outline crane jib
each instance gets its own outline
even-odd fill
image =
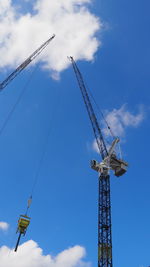
[[[93,108],[91,103],[90,98],[86,89],[82,75],[75,62],[73,58],[74,57],[70,57],[70,59],[72,63],[73,68],[77,79],[79,87],[81,91],[86,108],[92,125],[93,130],[98,147],[99,150],[102,158],[103,160],[108,154],[108,153],[100,127],[98,122]]]
[[[51,37],[45,42],[37,49],[22,63],[14,70],[16,71],[14,71],[1,83],[0,84],[0,90],[4,89],[17,75],[31,63],[42,51],[49,43],[50,41],[54,39],[55,35],[54,35]]]

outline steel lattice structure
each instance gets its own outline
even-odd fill
[[[98,204],[98,267],[113,267],[112,260],[112,246],[111,223],[111,211],[110,190],[110,180],[109,171],[113,169],[115,176],[119,177],[125,173],[127,168],[128,164],[122,160],[118,159],[114,151],[116,145],[119,141],[119,138],[114,138],[114,139],[108,151],[107,149],[104,138],[93,108],[86,88],[84,82],[82,75],[73,58],[74,57],[70,57],[71,62],[74,70],[83,99],[90,119],[94,134],[97,144],[102,160],[100,163],[94,160],[91,161],[91,168],[97,171],[99,175],[99,194],[98,199],[99,197]]]
[[[112,261],[112,244],[111,225],[111,209],[110,190],[110,176],[101,174],[99,177],[99,195],[98,214],[98,267],[111,267],[113,266]]]
[[[0,84],[0,91],[2,90],[23,70],[40,54],[53,39],[54,39],[55,35],[54,35],[51,37],[45,42],[37,49],[22,63],[1,83]]]

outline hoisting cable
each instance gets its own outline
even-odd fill
[[[91,91],[86,84],[87,88],[87,90],[89,94],[93,100],[93,101],[95,104],[98,110],[106,124],[108,129],[110,132],[111,136],[115,139],[116,139],[116,137],[113,132],[109,124],[108,123],[108,122],[105,117],[102,111],[96,101]],[[119,151],[120,159],[123,159],[121,147],[120,142],[118,144]]]
[[[41,156],[37,170],[35,174],[35,179],[34,177],[33,185],[32,187],[30,196],[28,200],[27,207],[25,214],[26,215],[20,215],[20,219],[18,221],[17,234],[19,231],[19,234],[15,249],[14,251],[16,252],[18,248],[20,240],[22,234],[25,235],[26,233],[27,227],[29,226],[31,217],[28,217],[28,211],[31,205],[35,188],[37,184],[39,178],[39,174],[45,157],[46,153],[47,146],[51,130],[51,126],[48,131],[47,137],[45,142],[44,145],[43,151]]]
[[[17,100],[8,114],[1,128],[0,129],[0,135],[2,134],[4,130],[12,116],[16,109],[18,104],[19,104],[25,92],[33,77],[38,67],[38,65],[35,65],[35,66],[32,71],[30,75],[30,76],[25,84],[25,85],[22,90],[17,99]],[[28,200],[27,210],[26,211],[25,216],[30,219],[27,215],[27,213],[32,201],[32,196],[30,196],[30,198]],[[19,234],[19,235],[15,249],[16,252],[20,241],[20,240],[22,233]],[[8,256],[11,252],[11,249],[9,253]],[[19,225],[19,220],[18,223]],[[14,238],[13,239],[14,241]]]
[[[109,131],[113,139],[116,139],[116,137],[113,132],[110,126],[103,113],[96,101],[92,93],[88,87],[87,85],[87,89],[89,94],[93,100],[93,101],[95,104],[105,123],[106,124]],[[119,151],[120,159],[122,159],[122,152],[120,142],[118,144]],[[109,146],[109,142],[107,142],[108,144]]]
[[[10,111],[9,112],[1,128],[0,129],[0,136],[3,132],[3,131],[7,125],[12,116],[16,109],[16,108],[20,102],[25,92],[33,77],[38,67],[38,65],[36,65],[33,70],[29,78],[25,84],[25,85],[22,90],[17,99],[17,100]]]
[[[88,87],[87,85],[87,89],[89,93],[89,94],[93,100],[93,101],[95,104],[102,117],[104,121],[107,126],[107,127],[110,132],[111,136],[114,138],[116,138],[110,126],[103,113],[96,101],[91,91]]]
[[[35,188],[37,184],[39,178],[39,174],[41,170],[42,165],[47,151],[47,146],[49,138],[52,128],[50,126],[49,128],[46,140],[45,139],[45,143],[43,147],[44,147],[43,150],[39,163],[39,165],[36,172],[33,184],[31,191],[30,199],[31,197],[32,199],[34,192]]]

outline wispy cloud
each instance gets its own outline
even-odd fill
[[[135,128],[139,126],[143,120],[144,118],[144,113],[143,108],[139,108],[139,111],[136,113],[134,113],[128,110],[126,105],[122,105],[120,109],[115,109],[115,108],[111,111],[106,111],[106,115],[105,118],[110,127],[112,131],[115,136],[124,137],[125,135],[125,133],[128,127],[133,127]],[[109,136],[111,134],[106,126],[103,129],[105,136]]]
[[[9,228],[9,224],[6,222],[0,222],[0,230],[5,231]]]
[[[85,256],[85,250],[83,247],[79,246],[75,246],[65,250],[61,252],[57,255],[54,257],[49,254],[48,255],[44,255],[42,249],[38,246],[36,242],[35,242],[31,240],[27,242],[26,242],[20,246],[19,247],[17,252],[16,253],[10,250],[8,247],[4,246],[0,248],[0,267],[18,267],[22,266],[29,267],[60,267],[91,267],[90,263],[86,263],[83,259]],[[8,254],[9,252],[9,256],[8,258]]]
[[[93,0],[61,0],[57,1],[41,0],[33,0],[33,6],[34,12],[29,11],[25,14],[18,13],[20,9],[15,7],[12,0],[6,0],[4,1],[0,1],[0,51],[1,57],[0,64],[0,68],[9,67],[14,67],[20,63],[36,49],[40,45],[54,33],[56,34],[56,37],[40,56],[37,60],[43,62],[45,68],[49,69],[51,71],[53,78],[58,79],[58,74],[69,66],[70,63],[66,56],[74,56],[75,59],[93,60],[94,55],[100,44],[96,36],[97,31],[100,30],[102,25],[99,19],[92,13],[88,7]]]
[[[144,111],[142,107],[139,107],[139,109],[137,113],[134,113],[130,111],[127,109],[127,105],[123,104],[119,109],[114,108],[112,111],[105,111],[105,118],[114,136],[120,137],[123,140],[129,127],[131,127],[135,128],[139,126],[141,124],[145,117],[144,115]],[[106,141],[109,141],[109,139],[111,135],[110,131],[107,126],[104,122],[101,122],[102,127],[102,131]],[[95,139],[92,145],[93,150],[94,150],[99,153],[99,150],[97,144]]]

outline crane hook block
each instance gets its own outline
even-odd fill
[[[32,195],[28,200],[28,206],[26,207],[30,208],[32,201]]]

